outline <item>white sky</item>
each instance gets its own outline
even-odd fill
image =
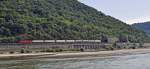
[[[150,0],[79,0],[83,3],[85,3],[85,4],[95,8],[100,11],[101,11],[107,15],[109,15],[121,20],[124,22],[128,23],[126,24],[131,24],[141,22],[150,21]]]

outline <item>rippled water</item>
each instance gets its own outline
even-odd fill
[[[67,60],[62,60],[46,59],[38,59],[22,60],[8,60],[10,61],[6,60],[0,61],[0,69],[150,69],[150,54],[140,54],[138,55],[133,55],[119,56],[103,58],[88,59],[84,60],[83,59]]]

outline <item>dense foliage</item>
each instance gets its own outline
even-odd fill
[[[144,33],[144,32],[134,29],[128,25],[110,16],[108,16],[99,11],[95,10],[95,9],[81,3],[76,0],[0,0],[0,39],[4,41],[14,41],[17,39],[100,39],[101,34],[104,34],[110,37],[116,37],[122,34],[126,35],[130,37],[130,41],[146,40],[146,36],[147,37]],[[18,36],[24,34],[29,36],[18,37]]]
[[[134,27],[145,32],[150,36],[150,22],[145,22],[143,23],[138,23],[131,25]]]

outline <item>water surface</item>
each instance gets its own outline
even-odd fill
[[[40,59],[17,60],[0,60],[0,69],[150,69],[150,54],[137,54],[139,55],[134,55],[118,56],[102,58],[86,59],[86,60],[81,59],[67,60],[62,60],[62,59],[60,60],[44,58]]]

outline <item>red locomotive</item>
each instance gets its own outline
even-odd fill
[[[17,43],[22,44],[31,44],[32,42],[32,40],[20,40],[18,41],[17,42]]]

